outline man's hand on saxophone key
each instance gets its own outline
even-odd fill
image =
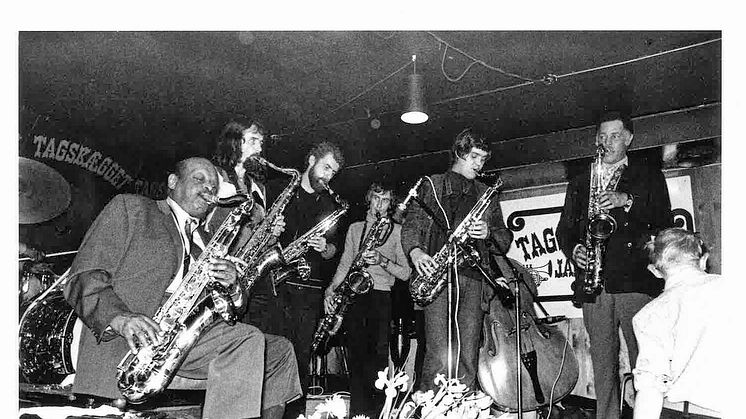
[[[309,246],[318,252],[322,253],[327,250],[327,242],[326,237],[322,235],[314,236],[308,239],[308,244]]]
[[[271,234],[275,237],[279,237],[284,231],[286,226],[286,224],[284,220],[284,215],[280,214],[276,218],[272,226],[272,230]]]
[[[598,196],[599,207],[604,210],[608,210],[619,207],[624,207],[627,203],[628,199],[628,194],[624,192],[610,191],[602,191]]]
[[[325,297],[324,298],[324,308],[326,314],[332,313],[336,307],[336,305],[334,302],[334,291],[339,284],[332,282],[326,289],[324,293]]]
[[[475,239],[485,239],[489,234],[489,227],[487,222],[483,220],[479,220],[474,222],[469,225],[468,232],[469,237]]]
[[[227,259],[219,258],[213,258],[209,266],[210,276],[216,281],[227,288],[232,287],[236,282],[238,275],[237,269],[234,263]]]
[[[436,270],[436,266],[435,262],[430,255],[426,254],[422,249],[418,248],[414,248],[410,253],[411,260],[418,274],[424,276],[429,276],[433,274]]]
[[[579,268],[585,270],[587,266],[587,250],[585,246],[581,244],[577,244],[573,250],[572,258],[573,260]]]
[[[382,261],[382,256],[378,251],[374,249],[363,251],[362,258],[366,265],[372,266],[375,265],[379,265]]]
[[[124,337],[130,349],[133,353],[137,353],[139,347],[145,346],[150,343],[160,343],[160,338],[161,330],[158,324],[152,319],[144,315],[135,313],[123,313],[113,318],[110,323],[111,328],[120,336]]]

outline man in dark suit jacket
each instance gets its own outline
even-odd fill
[[[159,325],[152,320],[153,315],[182,279],[191,245],[204,248],[208,241],[193,233],[193,245],[188,240],[184,221],[192,219],[201,222],[210,208],[218,183],[214,166],[207,159],[191,158],[177,163],[175,172],[168,176],[169,191],[167,200],[157,201],[134,195],[118,195],[104,208],[87,233],[70,270],[70,278],[65,290],[65,297],[86,325],[81,340],[74,387],[75,392],[111,398],[121,397],[116,384],[116,367],[128,351],[137,347],[135,343],[158,339]],[[285,403],[300,396],[300,386],[293,348],[286,339],[263,334],[253,326],[243,324],[229,325],[220,321],[201,335],[176,374],[182,377],[207,380],[203,418],[234,418],[282,416]],[[233,263],[225,259],[214,259],[209,268],[213,279],[228,287],[235,287],[237,272]]]
[[[670,200],[664,177],[660,170],[641,161],[627,157],[627,150],[633,140],[633,126],[630,118],[617,112],[608,112],[601,117],[597,129],[596,142],[604,147],[602,167],[605,174],[602,179],[611,179],[615,170],[622,170],[615,190],[599,193],[599,207],[607,211],[616,220],[616,229],[608,240],[602,266],[603,291],[582,304],[584,323],[590,338],[590,349],[594,373],[594,384],[597,400],[597,417],[614,419],[619,417],[619,404],[620,396],[618,354],[620,345],[618,327],[622,329],[628,349],[630,365],[634,365],[638,351],[631,323],[632,317],[662,289],[662,282],[647,272],[647,260],[643,248],[652,235],[672,224]],[[588,222],[590,175],[590,169],[569,181],[563,210],[557,229],[557,236],[561,250],[572,259],[580,270],[587,267],[586,233]],[[577,280],[574,287],[583,287]]]

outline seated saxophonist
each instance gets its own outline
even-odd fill
[[[173,172],[168,177],[168,198],[159,202],[137,195],[118,195],[104,208],[88,231],[70,270],[70,278],[64,290],[65,297],[86,325],[81,340],[73,392],[112,398],[120,398],[115,375],[117,364],[129,350],[135,351],[142,342],[158,342],[160,329],[151,317],[178,285],[201,249],[209,241],[200,227],[214,200],[218,185],[217,173],[212,163],[202,158],[188,158],[177,163]],[[269,339],[256,328],[245,324],[228,325],[222,321],[202,333],[178,370],[176,376],[205,380],[206,392],[202,414],[207,418],[283,417],[285,403],[301,396],[294,350],[287,340],[280,338]],[[229,288],[236,287],[236,266],[227,259],[214,258],[208,270],[214,280]]]
[[[476,380],[480,332],[484,313],[481,303],[485,287],[480,273],[474,268],[463,266],[458,268],[458,279],[454,278],[454,288],[458,286],[459,298],[459,307],[449,306],[447,292],[443,292],[431,303],[424,308],[425,338],[427,347],[423,364],[422,378],[417,382],[421,391],[435,388],[434,379],[437,374],[448,375],[448,347],[447,334],[449,318],[452,313],[458,324],[459,339],[453,339],[453,377],[458,377],[462,383],[472,389],[476,388]],[[452,165],[446,173],[430,176],[431,182],[425,179],[419,189],[420,200],[431,209],[442,224],[455,227],[469,214],[488,187],[476,179],[491,153],[484,137],[469,129],[465,129],[457,135],[452,147]],[[402,227],[402,243],[405,253],[409,255],[418,275],[430,275],[438,268],[432,256],[446,243],[448,233],[439,228],[420,205],[411,204]],[[507,251],[512,240],[512,233],[505,227],[498,201],[493,199],[482,218],[471,223],[467,230],[469,239],[474,240],[484,265],[488,259],[487,239],[491,238],[497,243],[498,251],[503,254]]]
[[[371,378],[388,365],[388,339],[392,313],[391,289],[396,279],[407,280],[412,271],[401,244],[401,225],[384,222],[383,218],[390,218],[390,211],[394,198],[392,189],[375,182],[370,185],[365,198],[369,206],[364,220],[350,224],[346,235],[344,249],[332,281],[325,291],[325,306],[327,314],[334,310],[334,292],[347,277],[356,260],[362,265],[372,281],[372,288],[366,293],[356,296],[344,319],[349,353],[351,411],[358,413],[379,411],[383,403],[378,406],[373,405],[374,396],[382,393],[375,391]],[[369,234],[375,234],[385,240],[381,244],[371,241],[372,248],[364,247]],[[387,230],[377,234],[378,225]]]

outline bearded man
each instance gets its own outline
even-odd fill
[[[248,315],[245,320],[267,333],[271,333],[287,337],[293,344],[296,352],[303,389],[307,388],[311,344],[316,325],[322,311],[323,287],[327,281],[322,282],[320,272],[322,260],[330,259],[335,255],[337,248],[333,241],[337,229],[332,228],[323,235],[312,237],[309,241],[309,250],[304,257],[310,267],[310,277],[306,280],[290,276],[285,283],[277,288],[277,297],[272,296],[266,280],[258,281],[252,289]],[[338,208],[338,206],[327,191],[326,186],[338,172],[344,163],[342,152],[336,145],[329,142],[322,142],[315,145],[306,156],[306,167],[302,175],[301,182],[284,211],[285,229],[279,237],[279,243],[284,248],[301,236]],[[267,187],[268,202],[273,202],[284,189],[288,182],[284,181],[277,183],[269,183]]]

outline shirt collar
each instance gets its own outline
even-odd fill
[[[475,181],[468,179],[463,175],[452,170],[450,170],[446,173],[446,177],[449,181],[451,186],[452,193],[456,193],[460,192],[464,194],[469,192]]]
[[[628,158],[626,155],[624,158],[617,162],[612,164],[607,164],[602,162],[602,168],[606,171],[610,172],[615,170],[619,167],[623,165],[628,165]]]
[[[175,201],[171,197],[167,197],[166,201],[172,210],[176,218],[177,225],[181,231],[184,227],[187,219],[190,219],[195,222],[195,225],[199,225],[200,221],[196,218],[191,216]]]
[[[667,291],[676,287],[690,285],[696,283],[696,278],[700,277],[705,278],[708,274],[702,271],[696,267],[683,267],[668,275],[665,280],[664,290]]]

